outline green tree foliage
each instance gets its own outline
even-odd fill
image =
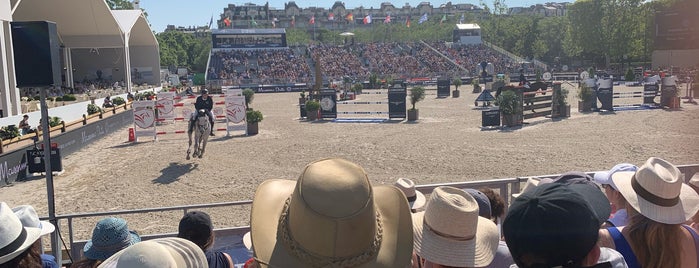
[[[207,35],[206,37],[198,38],[190,34],[176,31],[169,31],[155,34],[160,46],[161,66],[186,66],[195,72],[205,72],[208,60],[209,52],[211,48],[211,36]]]
[[[126,0],[106,0],[107,5],[113,10],[127,10],[132,9],[134,8],[132,3],[130,1]]]

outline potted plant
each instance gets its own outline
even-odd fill
[[[415,121],[419,119],[419,110],[415,108],[415,104],[420,101],[424,99],[425,95],[425,88],[421,86],[417,86],[410,89],[409,96],[412,107],[407,112],[408,121]]]
[[[472,79],[473,91],[471,92],[476,93],[480,93],[481,91],[481,86],[480,86],[478,78],[474,78]]]
[[[553,117],[570,117],[570,106],[567,102],[567,98],[569,91],[566,89],[555,89],[552,102],[555,108],[553,110]]]
[[[245,98],[246,110],[250,110],[253,108],[250,108],[250,103],[253,101],[255,92],[251,89],[247,88],[242,91],[242,93]]]
[[[263,116],[261,112],[259,111],[253,110],[251,109],[246,111],[247,133],[247,135],[254,135],[258,134],[259,129],[257,124],[263,120]]]
[[[594,101],[593,88],[589,87],[586,83],[582,82],[580,87],[578,91],[578,95],[577,96],[579,100],[578,103],[578,108],[579,112],[590,112],[592,109],[592,102]]]
[[[352,86],[352,90],[356,95],[361,94],[361,93],[363,89],[363,85],[361,83],[357,83],[353,85]]]
[[[503,125],[508,126],[515,126],[520,125],[519,119],[521,112],[521,108],[522,106],[521,101],[517,94],[514,90],[505,90],[496,98],[496,103],[499,107],[501,113]]]
[[[454,79],[453,82],[452,82],[455,88],[452,92],[452,96],[453,98],[457,98],[460,96],[460,92],[458,89],[462,84],[462,83],[461,79],[457,77],[457,78]]]
[[[320,108],[320,104],[318,101],[314,100],[308,100],[305,105],[305,108],[307,112],[307,120],[312,121],[317,120],[318,118],[318,112]]]

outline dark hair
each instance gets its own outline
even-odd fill
[[[0,264],[0,268],[29,268],[42,267],[42,263],[40,255],[41,247],[41,243],[38,239],[34,244],[27,249],[26,250],[7,262]]]
[[[505,213],[505,201],[500,195],[490,188],[483,187],[478,190],[487,196],[490,202],[491,208],[491,215],[494,220],[504,217]]]

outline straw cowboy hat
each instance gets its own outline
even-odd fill
[[[424,212],[418,212],[413,215],[414,248],[418,255],[432,262],[448,266],[461,267],[484,267],[491,263],[499,243],[499,232],[495,223],[488,219],[479,216],[479,207],[477,202],[469,193],[453,187],[443,186],[434,189],[428,201]]]
[[[633,208],[646,217],[657,222],[668,224],[680,224],[686,221],[699,211],[699,195],[688,185],[683,183],[682,174],[674,165],[660,158],[651,157],[635,172],[617,172],[612,175],[613,182],[618,187],[619,191]]]
[[[394,184],[395,188],[396,187],[404,193],[408,201],[410,207],[413,212],[419,211],[423,209],[426,201],[424,194],[423,194],[415,189],[415,184],[412,180],[405,178],[399,178]]]
[[[306,166],[297,181],[276,179],[264,181],[258,188],[254,196],[251,212],[251,237],[255,259],[263,267],[407,267],[411,260],[413,240],[412,234],[411,213],[404,195],[395,187],[387,185],[372,187],[363,168],[347,160],[335,158],[330,158],[313,162]]]
[[[35,241],[40,238],[42,229],[23,226],[21,222],[5,202],[0,202],[0,253],[0,264],[10,261],[33,245]]]
[[[208,263],[205,254],[199,246],[192,242],[183,238],[171,237],[154,239],[138,243],[128,247],[116,253],[97,267],[102,268],[160,268],[164,267],[175,268],[208,268]]]
[[[17,216],[24,226],[37,228],[41,229],[41,236],[54,232],[55,226],[47,221],[40,221],[38,215],[33,206],[27,205],[23,205],[12,208],[12,210],[16,216]]]

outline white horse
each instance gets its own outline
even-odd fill
[[[186,159],[189,161],[192,144],[192,131],[195,135],[195,142],[194,151],[192,155],[194,157],[202,158],[203,154],[204,154],[209,135],[211,131],[211,126],[206,112],[203,108],[197,112],[195,121],[193,122],[194,126],[193,128],[189,128],[188,133],[189,142],[188,146]]]

